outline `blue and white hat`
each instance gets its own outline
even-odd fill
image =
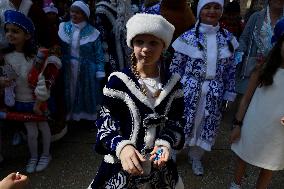
[[[199,0],[197,8],[197,18],[199,18],[200,12],[203,7],[207,4],[211,3],[215,3],[220,4],[223,9],[224,4],[224,0]]]
[[[77,7],[84,12],[87,17],[89,18],[90,14],[90,10],[88,4],[85,3],[85,2],[78,0],[79,1],[75,1],[71,6],[71,7],[75,7],[73,6]]]
[[[277,42],[278,39],[281,38],[281,37],[284,33],[284,16],[282,19],[277,22],[274,28],[274,34],[272,38],[271,37],[271,42],[272,44],[276,42]]]
[[[4,27],[7,24],[14,24],[22,28],[25,32],[30,34],[34,34],[35,30],[35,28],[32,21],[22,13],[18,11],[12,10],[6,10],[4,14],[5,20]]]

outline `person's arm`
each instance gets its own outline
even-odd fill
[[[224,87],[224,91],[223,100],[226,101],[234,101],[234,100],[236,96],[235,88],[236,82],[235,78],[236,74],[236,65],[234,60],[233,57],[229,57],[231,58],[228,58],[228,62],[224,65],[224,71],[223,75]]]
[[[246,113],[247,110],[255,91],[259,84],[259,70],[255,70],[252,74],[250,78],[249,83],[247,89],[240,102],[238,110],[235,116],[235,122],[237,122],[238,123],[233,123],[233,129],[231,133],[230,142],[232,143],[239,139],[240,138],[241,128],[242,122]]]
[[[102,45],[100,36],[98,39],[96,39],[94,46],[95,55],[96,61],[96,66],[97,64],[96,69],[97,67],[96,73],[96,77],[97,79],[101,79],[105,77],[105,65],[104,54]]]
[[[182,78],[184,74],[186,66],[186,62],[188,61],[189,57],[181,53],[177,52],[176,53],[175,51],[174,56],[170,65],[170,69],[169,67],[171,73],[178,73],[181,77]]]
[[[28,182],[28,180],[27,176],[19,174],[13,173],[11,173],[0,182],[0,189],[24,189]]]
[[[141,162],[145,161],[144,157],[137,151],[133,142],[123,136],[122,130],[126,130],[121,128],[121,120],[118,120],[117,114],[121,114],[118,116],[122,119],[126,114],[123,109],[124,105],[122,101],[105,95],[99,117],[97,120],[96,124],[98,128],[96,144],[95,148],[98,153],[106,155],[110,154],[117,157],[120,161],[123,169],[124,170],[133,175],[138,175],[143,174],[143,170],[140,164]],[[114,75],[109,80],[104,90],[108,90],[119,93],[123,96],[122,92],[118,90],[120,88],[118,80]]]
[[[239,47],[237,51],[246,53],[248,49],[251,42],[253,33],[257,20],[258,16],[259,16],[259,12],[255,12],[250,18],[246,24],[242,33],[239,39]]]

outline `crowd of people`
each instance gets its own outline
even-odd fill
[[[266,189],[272,181],[272,172],[284,169],[284,103],[282,81],[284,74],[284,0],[268,0],[263,9],[253,13],[246,22],[241,18],[239,2],[235,0],[226,4],[223,0],[199,0],[196,9],[192,11],[186,0],[152,0],[138,1],[124,0],[78,1],[26,0],[0,0],[0,119],[3,126],[17,122],[13,126],[13,133],[25,132],[30,155],[26,167],[26,173],[42,172],[52,161],[50,150],[51,142],[63,136],[67,126],[78,125],[92,128],[96,126],[97,133],[95,150],[104,157],[95,177],[88,188],[93,189],[107,188],[150,189],[169,188],[183,189],[184,185],[177,169],[176,157],[182,149],[188,148],[188,160],[195,175],[201,176],[205,173],[202,158],[206,151],[211,151],[217,137],[224,110],[228,106],[239,106],[232,121],[231,148],[237,157],[235,172],[229,189],[240,189],[245,173],[246,163],[261,168],[255,188]],[[18,173],[12,173],[0,182],[0,189],[24,188],[29,178]],[[2,141],[0,135],[0,164],[4,162],[1,146]],[[42,139],[42,148],[37,147],[39,135]]]

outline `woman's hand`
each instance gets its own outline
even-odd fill
[[[159,167],[163,167],[169,159],[170,153],[169,154],[169,149],[167,147],[163,146],[155,146],[152,152],[151,151],[151,155],[150,160],[153,161],[154,165],[154,166]],[[160,156],[159,154],[157,154],[159,149],[161,149],[162,150]],[[161,157],[156,158],[158,155]]]
[[[240,126],[236,125],[232,131],[231,134],[230,138],[230,142],[231,144],[237,141],[237,139],[238,141],[241,135],[241,130]]]
[[[13,173],[11,173],[0,182],[0,188],[3,189],[21,189],[25,188],[26,184],[27,186],[28,180],[27,176],[19,174]]]
[[[143,174],[143,169],[140,163],[141,162],[146,161],[146,159],[131,145],[127,145],[121,150],[120,157],[120,158],[123,170],[127,171],[129,174],[134,175],[139,175]]]

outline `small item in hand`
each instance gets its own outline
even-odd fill
[[[163,149],[161,148],[157,148],[159,149],[155,152],[155,156],[154,161],[155,161],[159,160],[162,156],[163,152]]]

